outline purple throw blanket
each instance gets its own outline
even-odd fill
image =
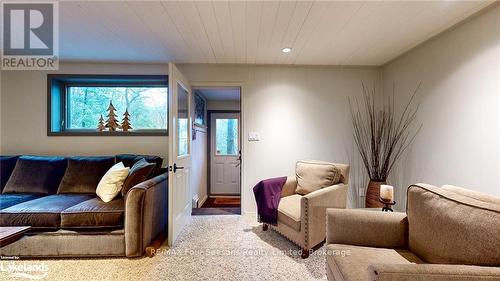
[[[258,221],[264,223],[275,225],[277,224],[278,208],[279,202],[281,198],[281,192],[284,185],[286,181],[287,177],[280,177],[276,178],[273,178],[260,181],[253,189],[257,205]]]

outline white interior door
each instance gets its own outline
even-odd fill
[[[211,134],[211,143],[210,188],[210,195],[240,195],[240,172],[241,168],[240,145],[240,113],[212,113],[210,126]]]
[[[169,114],[169,201],[168,211],[169,213],[168,234],[168,242],[171,247],[174,244],[180,232],[190,220],[191,213],[190,194],[190,181],[191,145],[191,127],[192,121],[191,110],[191,87],[189,82],[173,63],[169,63],[169,103],[170,107]]]

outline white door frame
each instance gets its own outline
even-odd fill
[[[227,82],[223,81],[219,82],[214,82],[190,80],[192,88],[214,88],[235,87],[240,88],[240,103],[241,143],[241,161],[240,194],[240,202],[241,214],[244,214],[246,204],[245,202],[245,198],[253,198],[253,194],[250,189],[245,188],[247,185],[245,175],[246,152],[246,143],[245,138],[246,134],[245,123],[245,110],[244,112],[245,98],[244,94],[246,91],[246,85],[244,81]]]

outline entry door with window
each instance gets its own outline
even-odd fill
[[[192,122],[191,105],[191,88],[189,82],[182,74],[175,65],[170,63],[169,66],[169,84],[170,98],[169,103],[171,106],[169,112],[169,166],[170,170],[169,177],[169,201],[168,210],[169,214],[168,233],[168,244],[172,246],[181,231],[189,221],[191,214],[190,193],[190,189],[191,137],[191,126]]]
[[[240,136],[241,126],[239,113],[212,113],[210,119],[211,140],[210,191],[210,195],[240,195],[240,171],[241,167],[240,146]]]

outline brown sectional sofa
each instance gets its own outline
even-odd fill
[[[443,281],[448,280],[500,280],[500,198],[452,186],[437,187],[425,184],[418,184],[408,187],[407,213],[385,213],[380,211],[327,209],[327,275],[329,280],[355,281],[362,280],[398,281],[415,280]]]
[[[0,249],[0,255],[5,256],[34,257],[87,257],[120,256],[135,257],[142,256],[145,249],[157,235],[167,230],[167,214],[168,206],[167,173],[161,168],[162,157],[121,154],[116,156],[82,157],[27,156],[0,156],[0,180],[2,193],[0,197],[0,226],[32,226],[31,231],[21,239]],[[119,195],[107,204],[95,195],[95,190],[99,181],[109,168],[116,163],[123,162],[125,166],[131,166],[142,158],[156,165],[148,179],[132,187],[123,197]]]

